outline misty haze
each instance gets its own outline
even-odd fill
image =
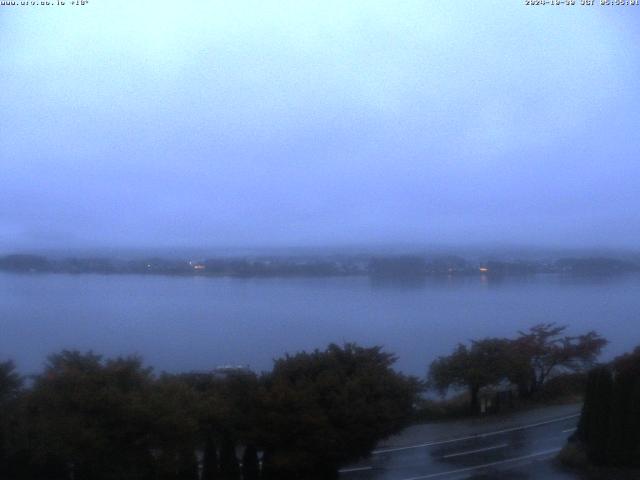
[[[638,54],[638,1],[384,2],[91,0],[86,2],[0,2],[0,480],[256,480],[517,478],[563,480],[640,479],[640,198]]]

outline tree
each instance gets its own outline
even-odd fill
[[[640,467],[640,347],[637,347],[633,352],[616,358],[613,363],[614,386],[613,386],[611,410],[611,428],[612,436],[609,446],[608,459],[612,464],[617,465]]]
[[[199,417],[200,399],[197,392],[179,375],[162,374],[152,385],[145,398],[146,402],[145,412],[147,420],[146,429],[148,448],[152,450],[157,458],[156,465],[156,474],[159,479],[173,480],[177,478],[197,478],[197,464],[195,456],[196,449],[203,444],[200,432]]]
[[[238,478],[240,472],[235,450],[236,445],[255,444],[258,434],[257,427],[260,414],[258,396],[260,379],[253,373],[240,370],[223,372],[182,374],[178,376],[197,396],[197,409],[196,413],[201,447],[204,452],[203,478]],[[220,446],[219,456],[215,448],[216,444]]]
[[[460,343],[451,355],[439,357],[431,364],[428,375],[429,385],[445,394],[451,386],[465,388],[469,391],[471,413],[476,414],[480,412],[479,395],[481,388],[496,384],[507,378],[511,369],[512,353],[511,343],[508,339],[498,338],[488,338],[478,341],[472,341],[470,347]]]
[[[544,323],[533,326],[527,332],[519,332],[519,337],[513,342],[513,362],[510,377],[512,381],[518,385],[521,396],[530,397],[536,393],[554,373],[561,370],[575,372],[588,370],[592,366],[604,347],[608,342],[597,333],[593,331],[577,336],[562,336],[567,326],[559,326],[554,323]]]
[[[634,352],[618,357],[611,364],[597,367],[589,372],[587,389],[582,413],[575,438],[582,443],[590,460],[595,464],[619,466],[640,467],[640,346]]]
[[[66,351],[50,356],[43,372],[35,377],[31,388],[22,390],[12,364],[0,364],[1,437],[0,450],[0,477],[13,479],[90,480],[191,480],[198,477],[197,452],[203,461],[202,479],[224,478],[323,479],[336,477],[338,466],[368,454],[380,439],[397,432],[411,417],[420,387],[418,380],[396,373],[391,367],[396,358],[377,347],[367,349],[348,344],[343,347],[332,345],[325,350],[288,356],[275,362],[273,371],[260,377],[244,372],[155,376],[137,357],[106,359],[91,352]],[[21,437],[7,437],[4,420],[9,418],[20,427]],[[236,457],[236,446],[246,446],[241,470]],[[5,446],[10,444],[12,459],[21,458],[20,462],[10,462]],[[264,452],[262,465],[258,460],[258,448]],[[8,405],[17,409],[6,416]]]
[[[420,386],[417,380],[395,372],[391,367],[395,360],[393,355],[383,352],[380,347],[364,348],[351,344],[340,346],[332,344],[325,350],[287,356],[276,361],[272,373],[264,378],[263,416],[260,421],[261,443],[265,450],[263,472],[268,478],[289,479],[328,479],[336,477],[339,466],[369,454],[379,440],[396,432],[403,427],[411,416]]]
[[[11,361],[7,361],[3,362],[0,362],[0,403],[3,403],[15,397],[19,391],[19,390],[22,385],[22,379],[15,370],[15,364]]]
[[[8,477],[11,471],[13,463],[19,449],[16,444],[16,440],[18,425],[16,425],[17,415],[19,408],[17,402],[22,386],[22,379],[15,370],[15,364],[9,360],[5,362],[0,362],[0,478]]]
[[[60,354],[51,356],[43,374],[36,378],[34,386],[28,397],[29,418],[33,435],[31,448],[32,462],[45,478],[68,477],[72,475],[79,479],[145,478],[150,475],[152,468],[151,450],[148,440],[149,425],[152,416],[147,408],[147,396],[152,379],[150,370],[143,367],[140,359],[133,357],[104,361],[101,357],[90,352],[86,353],[65,351]]]
[[[583,438],[588,446],[587,453],[591,460],[597,463],[604,463],[608,449],[613,385],[613,379],[611,371],[607,366],[592,369],[588,375],[587,386],[585,394],[585,401],[576,434]]]

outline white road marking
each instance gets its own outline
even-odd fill
[[[364,471],[371,470],[374,468],[371,466],[368,466],[364,467],[357,467],[351,468],[341,469],[337,472],[342,473],[347,473],[351,472]]]
[[[469,455],[475,453],[483,452],[498,449],[505,448],[509,445],[507,444],[500,444],[500,445],[488,447],[456,453],[445,455],[442,458],[446,459],[451,458],[467,455]]]
[[[408,478],[402,480],[422,480],[456,474],[463,473],[486,468],[503,464],[526,460],[559,452],[561,448],[546,450],[527,455],[499,461],[484,464],[450,471],[430,474],[422,476]]]
[[[566,433],[575,431],[576,430],[578,429],[575,427],[573,428],[567,429],[562,431],[562,433]]]
[[[523,430],[540,426],[556,423],[580,416],[580,413],[566,416],[555,419],[522,426],[505,429],[497,431],[463,437],[447,440],[431,442],[402,447],[398,447],[375,450],[370,455],[377,455],[381,454],[414,449],[453,443],[466,440],[470,440],[488,437],[510,432]]]

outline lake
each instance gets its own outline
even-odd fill
[[[428,279],[421,281],[373,281],[367,277],[258,279],[116,275],[86,275],[0,274],[0,359],[12,358],[24,374],[39,371],[48,355],[64,348],[90,350],[110,356],[137,353],[158,370],[177,371],[210,369],[217,366],[245,364],[258,371],[269,369],[273,359],[287,353],[324,347],[331,342],[356,342],[364,346],[381,345],[398,356],[397,368],[409,373],[424,376],[429,363],[437,356],[448,353],[458,342],[486,336],[509,336],[539,322],[557,322],[569,325],[571,334],[595,329],[611,341],[603,358],[610,358],[640,344],[640,276],[572,280],[551,274],[497,281],[483,277]]]

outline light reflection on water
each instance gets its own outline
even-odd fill
[[[605,354],[609,357],[640,344],[640,277],[571,278],[554,275],[519,277],[436,277],[395,280],[363,277],[341,278],[256,279],[162,277],[158,276],[44,275],[0,274],[0,358],[12,357],[23,371],[38,371],[47,354],[65,348],[91,349],[109,355],[138,353],[157,369],[176,370],[204,369],[223,364],[249,364],[258,371],[270,368],[272,359],[286,352],[325,347],[326,343],[352,341],[367,345],[381,344],[399,356],[398,367],[411,374],[423,375],[432,358],[450,351],[457,342],[479,337],[511,335],[536,323],[553,321],[569,324],[574,334],[595,328],[612,341]]]

